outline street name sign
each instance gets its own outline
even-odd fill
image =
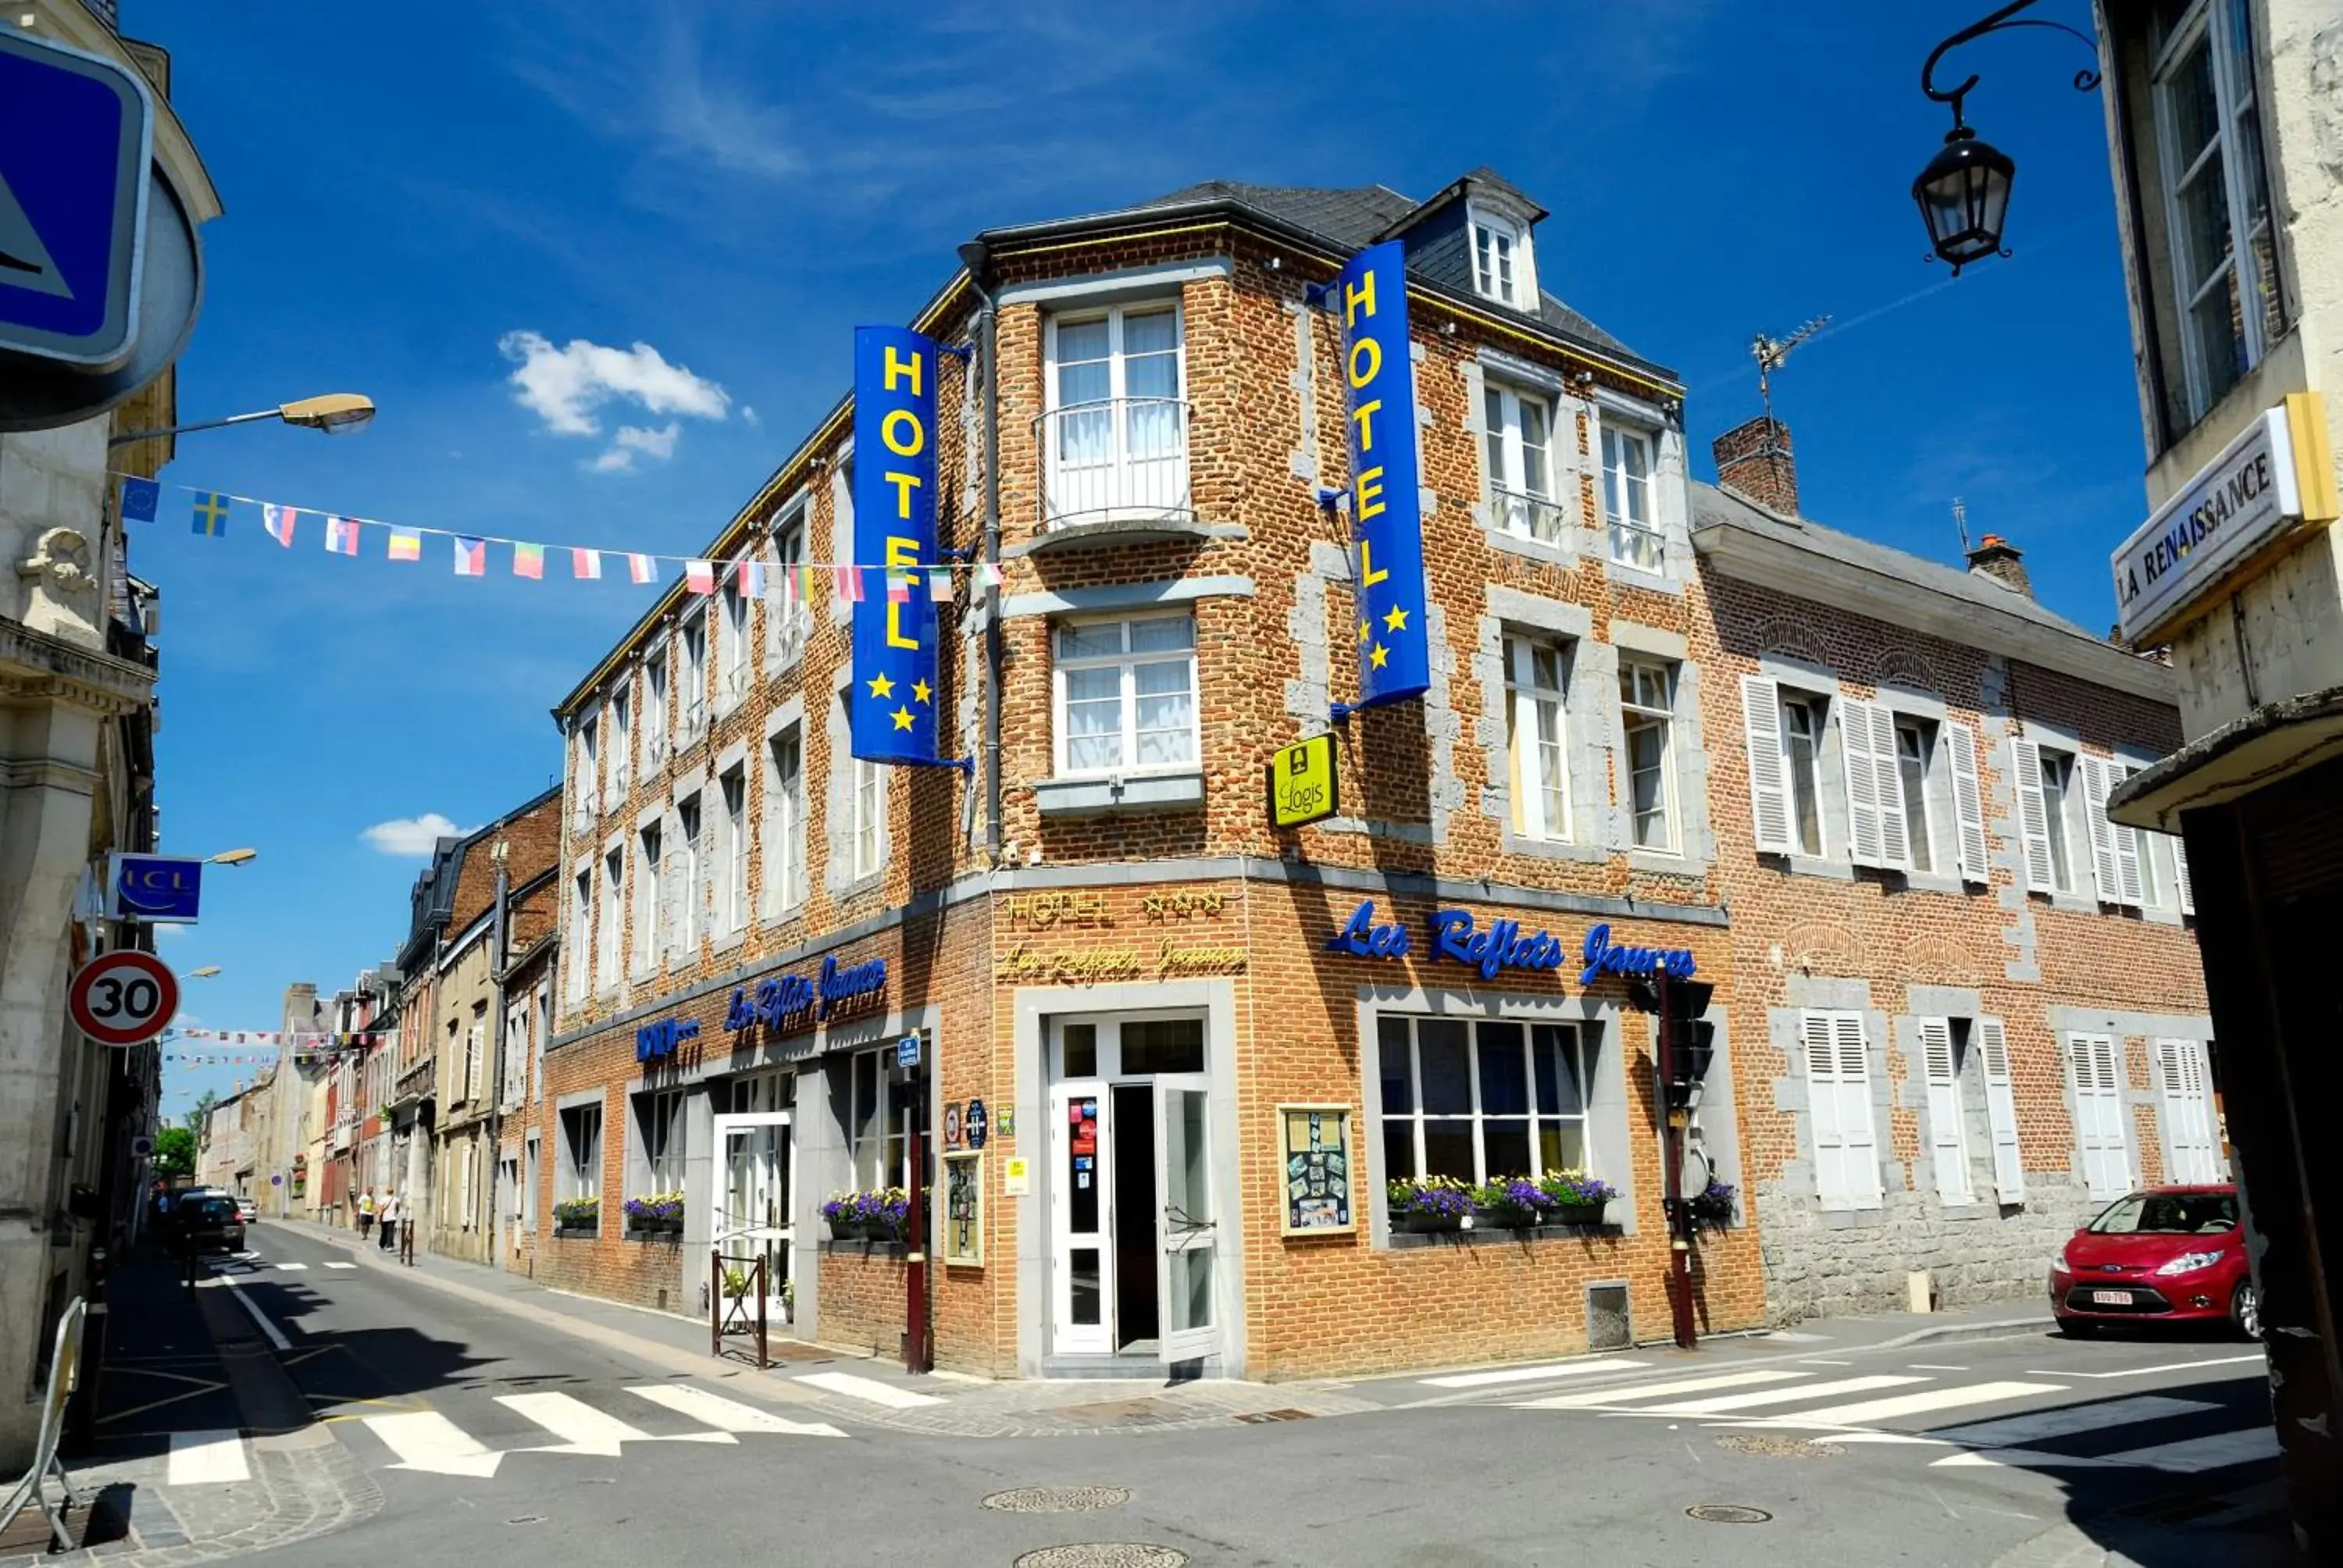
[[[134,949],[106,953],[89,960],[75,975],[68,989],[68,1012],[74,1023],[93,1041],[107,1046],[132,1047],[156,1038],[170,1022],[177,1010],[181,988],[174,972],[156,956]]]
[[[25,30],[0,26],[0,348],[96,371],[111,370],[130,357],[136,345],[154,109],[146,84],[126,65],[46,41]]]

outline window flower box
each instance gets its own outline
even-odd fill
[[[682,1231],[685,1194],[678,1191],[628,1198],[623,1206],[628,1235],[631,1238],[651,1238],[680,1235]]]
[[[599,1231],[599,1198],[580,1198],[557,1202],[554,1207],[554,1229],[557,1238],[595,1237]]]
[[[900,1186],[867,1191],[835,1192],[820,1208],[833,1240],[864,1240],[891,1241],[902,1240],[907,1227],[910,1204],[908,1191]]]
[[[1698,1229],[1725,1229],[1730,1225],[1735,1216],[1737,1188],[1712,1179],[1702,1191],[1684,1200],[1693,1223]]]
[[[1607,1204],[1620,1194],[1614,1187],[1577,1169],[1545,1172],[1534,1183],[1547,1201],[1539,1221],[1544,1223],[1576,1226],[1593,1226],[1602,1224]]]
[[[1387,1184],[1387,1207],[1393,1230],[1412,1233],[1436,1233],[1460,1231],[1473,1210],[1472,1197],[1463,1183],[1451,1177],[1402,1178]]]

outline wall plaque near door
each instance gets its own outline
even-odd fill
[[[946,1265],[980,1267],[982,1262],[982,1155],[977,1151],[948,1151],[943,1158],[945,1215],[942,1252]]]
[[[1286,1104],[1278,1106],[1286,1185],[1282,1232],[1288,1235],[1341,1233],[1355,1230],[1349,1177],[1351,1111],[1347,1105]]]

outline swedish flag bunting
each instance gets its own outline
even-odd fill
[[[230,508],[228,496],[216,492],[197,492],[194,505],[192,531],[198,536],[216,538],[224,535]]]

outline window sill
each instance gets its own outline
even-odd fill
[[[1665,850],[1644,848],[1632,848],[1627,851],[1631,869],[1654,874],[1695,877],[1704,874],[1705,865],[1679,850]]]
[[[551,1232],[553,1240],[599,1240],[598,1228],[565,1226],[556,1225]]]
[[[739,949],[745,940],[746,932],[743,927],[711,938],[709,944],[711,953],[721,954]]]
[[[1606,578],[1613,583],[1670,595],[1681,595],[1683,588],[1681,579],[1663,570],[1655,571],[1612,559],[1606,555],[1604,558],[1604,567]]]
[[[877,1241],[867,1239],[847,1239],[823,1238],[817,1242],[820,1253],[900,1260],[907,1258],[910,1249],[907,1242],[900,1241]]]
[[[808,911],[808,900],[802,897],[777,910],[761,914],[759,918],[760,929],[769,930],[788,923],[804,919]]]
[[[1621,1225],[1607,1222],[1589,1225],[1545,1225],[1519,1229],[1477,1228],[1470,1230],[1422,1232],[1398,1231],[1386,1234],[1382,1244],[1389,1251],[1412,1251],[1454,1247],[1484,1247],[1506,1244],[1597,1239],[1621,1239],[1626,1233]]]
[[[878,891],[883,881],[885,869],[883,863],[880,867],[838,886],[830,890],[833,902],[842,901],[864,893]]]
[[[2038,890],[2030,890],[2028,899],[2039,899],[2051,909],[2066,912],[2087,914],[2097,914],[2101,907],[2096,899],[2067,892],[2045,892]]]
[[[1503,832],[1502,846],[1503,852],[1540,859],[1592,863],[1603,863],[1608,861],[1610,851],[1604,847],[1564,840],[1523,837],[1508,828]]]
[[[1003,560],[1094,544],[1135,543],[1176,539],[1242,541],[1251,536],[1243,524],[1229,522],[1206,522],[1184,508],[1172,509],[1129,508],[1103,515],[1087,514],[1079,520],[1051,523],[1046,520],[1031,538],[1002,548]]]
[[[1884,1225],[1885,1221],[1885,1210],[1882,1204],[1865,1208],[1841,1207],[1823,1207],[1820,1211],[1825,1229],[1835,1230]]]
[[[1037,809],[1044,816],[1079,817],[1128,811],[1175,810],[1202,806],[1204,797],[1203,777],[1201,769],[1176,772],[1123,776],[1116,778],[1046,779],[1032,785]]]
[[[1853,881],[1855,877],[1855,868],[1849,862],[1800,854],[1785,854],[1775,851],[1759,851],[1759,859],[1790,874],[1810,876],[1842,881]]]
[[[1576,568],[1580,558],[1579,551],[1567,544],[1540,540],[1499,528],[1490,521],[1483,508],[1476,508],[1482,515],[1478,518],[1488,547],[1534,561],[1567,569]]]
[[[1968,885],[1959,876],[1931,872],[1908,871],[1901,874],[1905,890],[1961,895],[1968,891]]]

